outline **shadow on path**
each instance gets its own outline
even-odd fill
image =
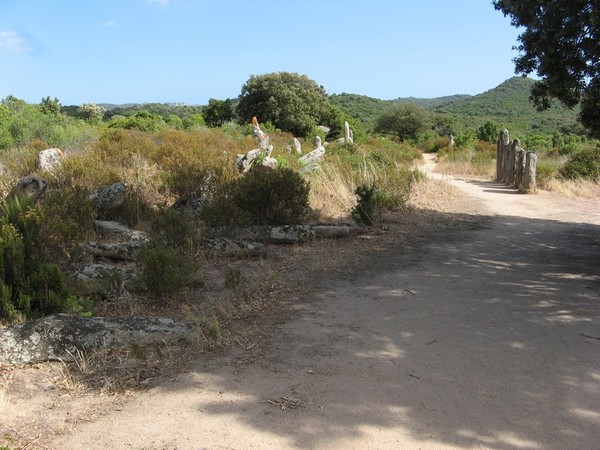
[[[218,384],[224,392],[238,392],[244,401],[198,403],[198,412],[242,422],[246,428],[287,439],[293,448],[477,448],[510,449],[547,448],[594,448],[600,441],[600,238],[600,226],[498,216],[490,229],[449,233],[411,250],[395,244],[356,256],[364,259],[362,270],[337,279],[323,280],[315,291],[316,301],[302,304],[297,318],[275,330],[273,347],[258,365],[219,370]],[[285,408],[282,399],[298,401]]]

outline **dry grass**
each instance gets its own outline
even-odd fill
[[[600,182],[582,179],[570,180],[554,178],[555,179],[548,180],[544,185],[544,189],[564,196],[570,198],[581,198],[596,199],[600,198]]]
[[[318,212],[321,219],[326,220],[336,220],[343,221],[347,219],[352,208],[356,203],[356,195],[353,193],[356,187],[348,177],[340,170],[334,166],[326,165],[321,170],[308,174],[306,178],[310,183],[311,188],[309,196],[309,204],[312,209]]]

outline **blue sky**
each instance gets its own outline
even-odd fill
[[[384,99],[413,96],[429,98],[457,94],[476,94],[492,88],[514,75],[515,44],[518,32],[502,14],[495,10],[490,0],[207,0],[0,0],[0,99],[10,94],[36,104],[45,96],[56,97],[65,105],[86,103],[177,102],[206,105],[209,98],[223,99],[237,97],[249,75],[282,71],[295,72],[306,75],[325,87],[329,94],[354,93]]]

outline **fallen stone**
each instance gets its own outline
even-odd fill
[[[111,278],[117,273],[125,282],[139,277],[141,273],[137,266],[119,265],[115,265],[100,263],[91,263],[85,265],[80,269],[71,275],[76,279],[82,281],[87,281],[93,279],[99,280]]]
[[[126,226],[118,222],[110,221],[96,220],[94,223],[97,232],[107,239],[111,239],[119,241],[140,241],[145,242],[149,240],[147,233],[137,230],[133,230]]]
[[[239,257],[266,257],[266,248],[262,243],[252,242],[236,239],[222,238],[208,239],[204,243],[205,252],[210,255],[217,255]]]
[[[314,239],[315,235],[314,231],[310,225],[290,225],[286,226],[270,227],[269,242],[276,244],[282,244],[306,242]]]
[[[19,324],[0,331],[0,363],[11,364],[28,364],[53,360],[72,361],[76,351],[92,351],[99,348],[114,348],[125,347],[135,344],[142,346],[165,341],[174,341],[190,338],[194,330],[190,324],[167,318],[142,317],[106,318],[101,317],[87,318],[65,314],[57,314]]]
[[[101,257],[118,260],[131,261],[136,261],[139,255],[140,248],[145,241],[132,241],[112,243],[91,241],[84,244],[83,245],[84,250],[91,255],[97,257]]]
[[[319,170],[321,167],[319,163],[318,162],[314,162],[307,165],[299,169],[298,173],[301,175],[314,172]]]
[[[312,229],[316,237],[321,238],[339,238],[349,236],[353,228],[349,225],[313,225]]]

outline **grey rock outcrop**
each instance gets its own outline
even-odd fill
[[[54,360],[71,361],[76,351],[92,351],[98,348],[126,347],[133,344],[144,345],[166,341],[174,341],[190,337],[193,333],[193,328],[190,324],[167,318],[141,317],[107,318],[100,317],[88,318],[64,314],[57,314],[19,324],[0,331],[0,362],[10,364],[26,364]]]

